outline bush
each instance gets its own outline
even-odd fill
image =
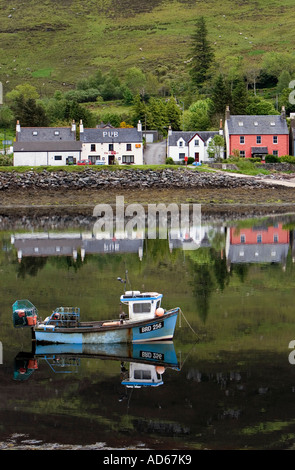
[[[188,159],[187,164],[190,165],[193,163],[195,162],[193,161],[195,161],[193,157],[188,157]]]
[[[282,162],[288,163],[295,164],[295,158],[294,156],[286,155],[281,157],[280,156],[279,161]]]
[[[268,163],[277,163],[281,160],[278,159],[280,158],[276,156],[271,154],[267,154],[265,157],[265,162]]]
[[[0,166],[12,166],[13,164],[13,156],[11,155],[0,155]]]
[[[169,163],[169,165],[173,165],[174,164],[174,160],[170,157],[168,157],[167,159],[166,157],[166,162],[164,162],[168,165]]]

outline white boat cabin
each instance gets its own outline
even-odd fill
[[[128,312],[129,316],[129,320],[136,320],[153,319],[156,317],[160,317],[164,315],[164,311],[161,307],[161,302],[163,295],[155,292],[140,293],[140,291],[127,291],[122,295],[121,295],[120,299],[123,304],[128,305],[129,310]]]
[[[130,363],[129,370],[129,377],[121,382],[123,386],[124,384],[128,388],[140,388],[143,386],[149,386],[153,387],[158,386],[163,384],[162,376],[163,370],[155,365],[151,365],[134,363]]]

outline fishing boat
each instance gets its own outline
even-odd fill
[[[43,362],[47,364],[53,373],[58,374],[69,374],[78,373],[82,360],[96,359],[104,361],[108,360],[120,363],[121,377],[121,382],[126,388],[155,387],[163,384],[163,375],[167,368],[179,371],[180,369],[173,342],[172,341],[158,342],[103,344],[69,344],[37,343],[32,341],[32,352],[19,352],[15,358],[14,371],[14,380],[23,381],[28,380],[40,367]]]
[[[161,308],[162,294],[154,292],[126,291],[120,297],[121,304],[128,306],[128,314],[121,312],[118,319],[101,321],[80,321],[80,309],[76,307],[58,307],[43,322],[39,317],[37,309],[29,300],[18,300],[12,305],[13,315],[13,322],[15,327],[31,327],[33,334],[33,338],[36,342],[69,344],[122,343],[140,343],[152,341],[165,341],[173,338],[178,315],[180,311],[179,307],[168,310]]]

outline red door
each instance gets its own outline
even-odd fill
[[[199,162],[199,152],[195,152],[195,162]]]

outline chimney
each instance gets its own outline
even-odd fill
[[[172,134],[172,130],[171,126],[169,126],[168,131],[168,136],[171,136]]]
[[[16,132],[19,133],[21,132],[21,128],[20,125],[19,120],[17,120],[16,127]]]
[[[223,121],[224,120],[220,119],[219,134],[219,135],[223,135]]]
[[[80,123],[79,128],[80,134],[84,132],[84,129],[82,120],[80,120]]]
[[[281,119],[284,120],[286,119],[286,115],[285,106],[282,106],[281,113]]]
[[[231,119],[230,118],[230,111],[229,106],[226,106],[225,116],[225,120]]]
[[[139,119],[137,126],[137,128],[138,132],[142,132],[142,125],[140,120]]]
[[[73,120],[72,123],[71,131],[74,133],[76,132],[76,127],[75,120]]]

